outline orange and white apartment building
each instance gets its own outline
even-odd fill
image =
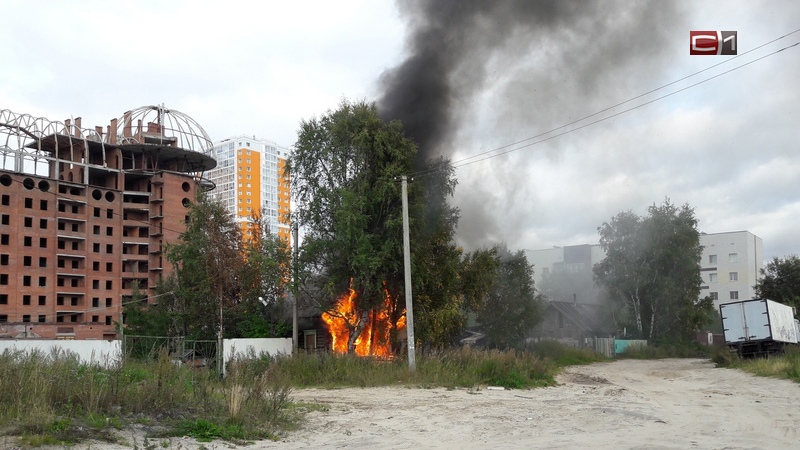
[[[214,143],[214,150],[218,163],[216,168],[208,172],[207,177],[217,185],[213,194],[237,220],[246,238],[250,232],[248,224],[252,217],[263,213],[269,224],[271,233],[279,236],[290,244],[290,228],[287,215],[290,211],[289,177],[284,171],[290,150],[273,142],[250,136],[240,135]]]
[[[213,189],[213,184],[203,174],[216,166],[213,144],[202,127],[185,114],[159,106],[145,106],[125,113],[106,127],[82,128],[80,118],[58,122],[0,109],[0,337],[14,338],[27,337],[78,339],[117,339],[123,303],[132,298],[135,287],[152,302],[156,287],[172,270],[163,253],[165,243],[176,239],[185,228],[187,209],[199,190]]]

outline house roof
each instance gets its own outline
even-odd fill
[[[576,303],[572,302],[550,301],[548,307],[553,308],[559,312],[568,320],[584,331],[593,332],[610,332],[609,327],[604,319],[604,313],[601,305]]]

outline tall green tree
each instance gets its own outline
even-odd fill
[[[512,253],[504,245],[497,248],[497,260],[496,277],[489,293],[487,300],[478,311],[478,320],[491,345],[502,348],[514,348],[522,346],[527,333],[542,319],[544,310],[542,299],[536,295],[533,282],[533,266],[528,263],[527,258],[522,250]]]
[[[775,257],[761,270],[761,278],[754,287],[756,296],[760,298],[764,298],[776,301],[800,309],[800,258],[796,255],[791,255],[783,259]]]
[[[350,103],[344,100],[337,109],[321,117],[302,122],[294,151],[287,164],[297,208],[294,219],[303,225],[305,233],[300,259],[309,273],[324,273],[325,286],[317,286],[317,303],[331,315],[339,315],[332,308],[332,302],[350,287],[356,292],[358,315],[347,322],[350,327],[348,349],[353,352],[355,340],[360,334],[371,311],[385,303],[385,285],[398,286],[403,274],[401,188],[399,177],[410,173],[417,146],[404,135],[399,122],[386,123],[378,117],[375,105],[364,102]],[[391,312],[395,317],[402,308],[401,304]]]
[[[629,211],[620,213],[598,228],[601,247],[606,251],[606,258],[593,268],[595,280],[607,289],[610,295],[619,299],[627,308],[634,328],[643,339],[688,339],[697,328],[706,322],[713,307],[710,298],[699,299],[701,280],[700,275],[700,261],[702,253],[694,210],[686,204],[679,207],[672,204],[667,198],[662,205],[653,205],[648,208],[648,216],[641,217]]]
[[[251,217],[248,223],[248,235],[243,237],[241,245],[242,250],[241,255],[243,259],[238,276],[239,290],[238,298],[226,313],[226,334],[246,338],[285,337],[291,334],[291,326],[286,294],[291,274],[291,257],[289,245],[286,241],[270,231],[270,223],[262,212]]]
[[[219,202],[210,199],[201,192],[189,210],[186,229],[180,236],[178,242],[166,246],[166,258],[174,266],[173,296],[164,296],[173,301],[166,305],[173,320],[169,334],[193,339],[215,339],[220,323],[225,321],[223,311],[236,304],[240,289],[238,276],[241,271],[242,260],[240,250],[241,237],[239,229],[232,217]]]
[[[304,275],[305,296],[321,309],[334,316],[340,314],[332,308],[334,303],[350,286],[356,293],[357,313],[348,320],[350,341],[347,348],[352,352],[355,340],[373,309],[383,308],[387,293],[392,305],[389,312],[394,323],[405,311],[404,290],[401,177],[415,172],[412,164],[418,148],[404,133],[400,122],[386,122],[379,118],[374,103],[343,101],[335,111],[330,111],[322,117],[302,122],[294,151],[287,165],[291,180],[296,208],[293,219],[303,225],[304,237],[300,260]],[[463,251],[454,244],[453,239],[459,211],[447,203],[457,185],[449,161],[439,158],[429,162],[422,176],[408,180],[408,187],[416,338],[428,345],[445,344],[462,329],[465,321],[463,284],[461,277]]]

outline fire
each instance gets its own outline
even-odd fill
[[[381,308],[370,311],[367,316],[365,324],[355,342],[355,353],[360,356],[375,356],[387,358],[393,356],[391,346],[391,333],[393,329],[399,331],[405,329],[405,316],[404,311],[396,323],[392,323],[391,314],[393,307],[393,302],[388,292],[384,291],[384,301]],[[362,313],[357,307],[356,293],[351,287],[346,294],[342,295],[335,305],[332,313],[322,313],[322,320],[326,323],[332,338],[332,350],[338,353],[347,353],[347,348],[350,330],[355,328]]]

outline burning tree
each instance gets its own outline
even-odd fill
[[[400,122],[384,122],[378,115],[375,105],[364,102],[352,103],[343,101],[339,108],[319,118],[302,122],[293,154],[288,163],[296,208],[293,219],[303,225],[304,239],[299,258],[306,281],[305,297],[312,300],[347,338],[346,352],[358,353],[357,346],[374,341],[377,335],[389,336],[389,341],[394,341],[404,319],[403,280],[402,210],[400,176],[412,173],[417,147],[404,133]],[[447,204],[446,197],[452,195],[455,184],[449,162],[441,159],[430,163],[425,179],[409,184],[409,202],[414,273],[415,306],[420,305],[417,324],[425,340],[425,331],[441,329],[456,333],[462,316],[458,277],[462,254],[452,241],[458,211]],[[344,338],[334,336],[341,350]]]

